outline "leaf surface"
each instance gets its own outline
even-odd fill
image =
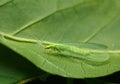
[[[32,78],[39,76],[41,76],[45,73],[44,72],[37,68],[32,64],[28,61],[22,57],[19,57],[21,56],[17,54],[6,47],[0,44],[0,54],[1,52],[0,59],[0,83],[3,84],[15,84],[23,80],[29,79]]]
[[[67,77],[80,78],[98,77],[110,74],[120,70],[119,63],[120,57],[120,53],[109,54],[110,57],[108,61],[101,65],[95,65],[94,63],[90,64],[81,59],[75,59],[68,56],[54,55],[46,53],[47,52],[44,48],[44,46],[39,43],[35,43],[29,42],[29,38],[30,39],[34,41],[44,41],[56,43],[93,43],[106,45],[108,48],[108,50],[120,50],[120,38],[119,40],[120,32],[120,23],[119,25],[120,19],[120,5],[119,7],[120,1],[118,0],[11,0],[10,2],[6,4],[2,4],[0,8],[0,42],[5,45],[17,52],[30,61],[38,67],[46,71],[51,73],[56,74]],[[21,41],[19,41],[24,39],[28,42]],[[16,40],[15,41],[15,37],[20,39]],[[6,36],[10,38],[6,38],[3,36]]]

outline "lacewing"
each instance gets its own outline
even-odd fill
[[[59,44],[55,43],[56,44],[52,43],[50,43],[46,45],[45,48],[45,49],[49,49],[60,52],[60,53],[64,52],[62,53],[66,52],[71,54],[68,55],[73,57],[82,59],[92,61],[99,62],[103,62],[108,60],[109,58],[109,57],[108,53],[104,53],[107,51],[103,48],[107,48],[103,45],[99,44],[93,44],[95,43],[91,44],[85,44],[81,46],[83,47],[74,46],[70,45],[63,44]],[[82,46],[86,45],[86,47],[84,47]],[[90,47],[87,47],[88,46]]]

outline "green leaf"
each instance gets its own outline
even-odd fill
[[[120,70],[119,64],[120,56],[120,44],[119,46],[120,40],[119,38],[120,34],[120,23],[120,17],[119,19],[120,13],[120,1],[118,0],[11,0],[6,4],[2,4],[0,8],[0,42],[15,51],[20,54],[41,69],[46,71],[50,73],[60,75],[66,77],[78,78],[82,78],[97,77],[106,75],[111,74],[115,72]],[[41,41],[45,41],[55,43],[81,43],[81,42],[85,44],[88,43],[93,43],[100,44],[104,45],[108,47],[107,50],[115,51],[119,51],[115,53],[108,53],[109,57],[108,61],[99,65],[97,65],[91,62],[86,64],[85,60],[72,58],[68,56],[58,55],[47,53],[47,51],[41,43]]]
[[[0,44],[0,54],[1,52],[0,61],[0,83],[3,84],[16,84],[16,83],[26,79],[29,79],[37,76],[40,75],[40,76],[44,74],[46,72],[43,72],[37,68],[32,64],[28,61],[21,57],[19,57],[21,56],[17,54],[4,46]]]

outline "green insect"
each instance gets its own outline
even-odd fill
[[[72,55],[68,55],[76,58],[78,58],[91,61],[99,62],[103,62],[109,59],[109,57],[107,53],[105,53],[102,51],[94,49],[81,47],[81,48],[74,46],[69,45],[61,44],[48,43],[45,47],[45,49],[49,49],[63,53],[61,52],[67,52],[71,54]],[[93,46],[97,47],[96,46],[98,47],[98,45],[101,49],[103,46],[95,44],[90,45]]]
[[[90,54],[89,50],[83,49],[78,48],[74,46],[72,46],[61,44],[52,44],[48,45],[44,48],[47,49],[51,49],[61,52],[62,51],[66,51],[70,52],[81,55],[86,56],[84,55],[89,55]]]

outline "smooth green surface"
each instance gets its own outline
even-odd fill
[[[17,54],[6,47],[0,44],[0,84],[16,84],[16,83],[26,79],[30,79],[32,77],[40,76],[44,74],[44,72],[43,72],[37,68],[31,63],[22,57],[19,57],[21,56]]]
[[[119,40],[120,32],[120,23],[120,17],[119,19],[120,13],[120,0],[12,0],[6,4],[2,4],[0,7],[0,42],[13,50],[17,52],[30,61],[38,67],[50,73],[56,74],[67,77],[80,78],[97,77],[107,75],[120,70],[119,63],[120,65],[119,59],[120,61],[120,53],[109,54],[110,57],[108,61],[101,65],[97,65],[93,63],[87,63],[83,60],[71,58],[66,56],[57,55],[53,55],[48,53],[45,52],[47,52],[41,44],[38,44],[18,41],[11,39],[3,38],[3,33],[12,36],[28,39],[36,40],[40,40],[57,43],[77,43],[81,42],[86,43],[95,43],[102,44],[108,46],[108,49],[113,50],[120,50],[120,38]]]

